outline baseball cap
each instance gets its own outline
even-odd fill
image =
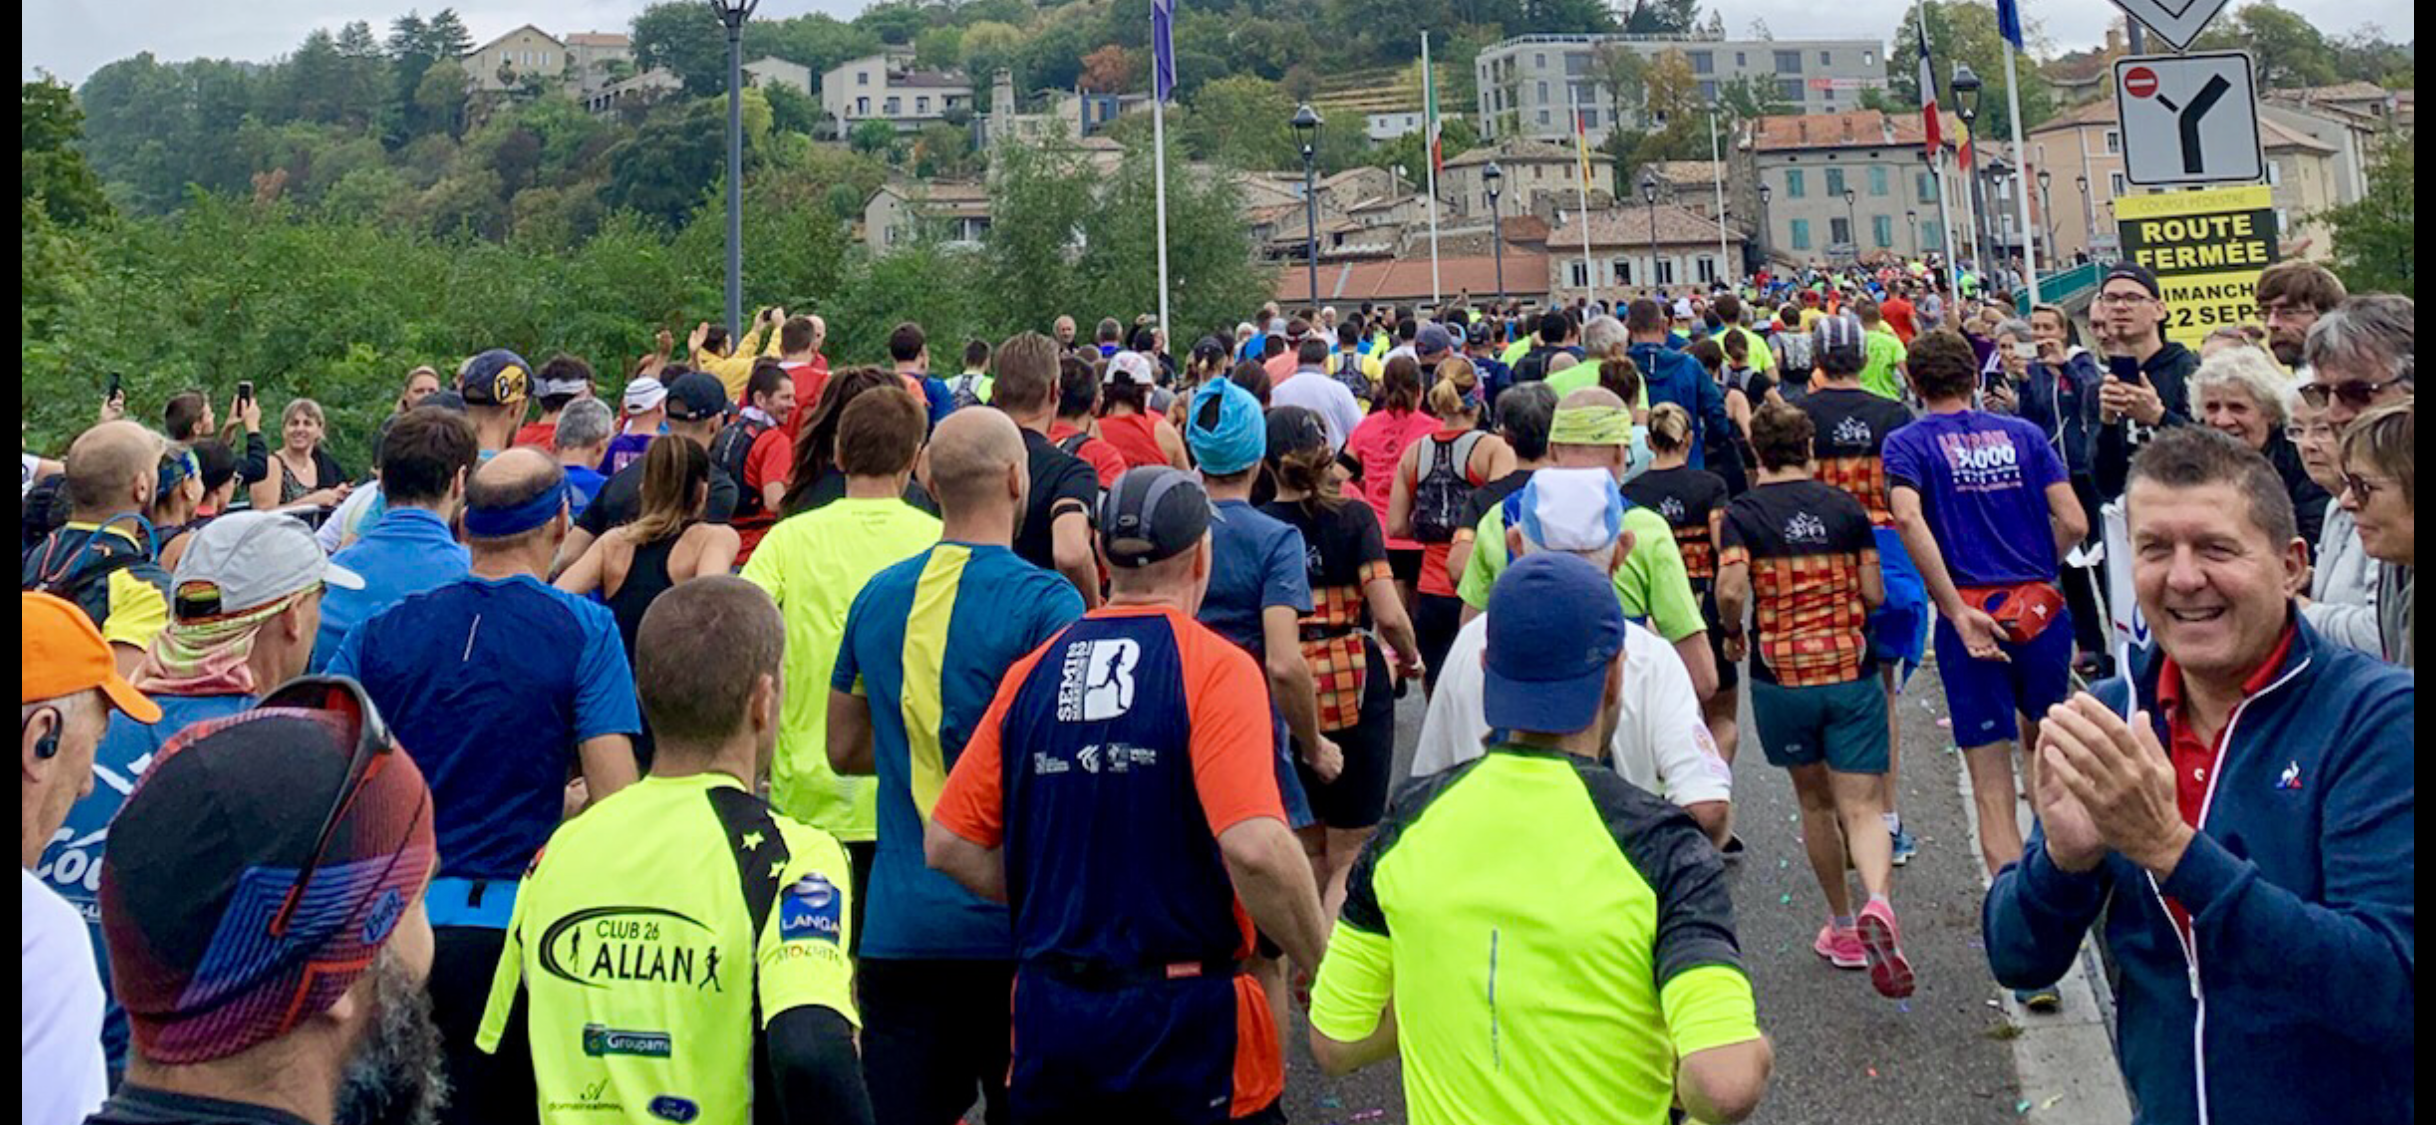
[[[1537,550],[1570,551],[1598,550],[1615,543],[1620,532],[1624,501],[1612,474],[1604,468],[1561,469],[1546,468],[1535,471],[1529,481],[1506,500],[1505,525],[1517,528]]]
[[[458,390],[468,405],[515,405],[525,401],[529,393],[530,369],[522,357],[505,349],[491,349],[469,358],[460,369],[458,376]]]
[[[1126,470],[1101,496],[1098,522],[1104,556],[1111,567],[1138,568],[1173,557],[1197,545],[1206,533],[1215,513],[1206,492],[1193,474],[1165,466],[1141,466]]]
[[[647,412],[660,406],[668,397],[669,391],[655,376],[643,376],[629,381],[623,393],[623,405],[625,412],[631,414]]]
[[[428,396],[422,401],[421,406],[445,410],[459,414],[465,413],[467,404],[461,393],[451,389],[443,389]]]
[[[2161,289],[2155,274],[2145,267],[2131,260],[2121,260],[2109,267],[2100,285],[2120,279],[2129,280],[2141,286],[2152,297],[2161,297]]]
[[[1420,328],[1416,334],[1414,347],[1417,353],[1426,355],[1450,351],[1454,346],[1454,338],[1443,325],[1432,323]]]
[[[1474,346],[1496,343],[1496,327],[1489,321],[1484,319],[1471,325],[1468,331],[1468,342]]]
[[[1103,383],[1111,385],[1151,386],[1155,379],[1150,359],[1138,351],[1120,350],[1109,360]]]
[[[1555,552],[1529,555],[1508,567],[1491,590],[1487,611],[1483,716],[1491,728],[1561,734],[1587,729],[1597,720],[1606,669],[1625,644],[1625,619],[1609,576],[1578,556]]]
[[[1865,351],[1864,330],[1857,317],[1849,313],[1839,313],[1822,317],[1813,329],[1814,348],[1821,354],[1841,350],[1857,354]]]
[[[1190,450],[1203,471],[1224,476],[1246,470],[1259,463],[1265,452],[1265,428],[1258,399],[1228,378],[1212,378],[1194,393],[1187,420],[1187,439]],[[1204,419],[1213,398],[1217,403],[1215,420],[1205,424]]]
[[[716,376],[703,371],[689,371],[677,377],[667,388],[668,417],[673,421],[700,421],[724,415],[730,406],[724,383]]]
[[[272,692],[259,708],[189,727],[164,747],[117,814],[101,874],[98,908],[117,995],[144,1058],[178,1066],[226,1058],[286,1034],[332,1005],[375,964],[436,865],[430,792],[414,761],[397,748],[359,688],[345,680],[309,678]],[[348,703],[315,705],[325,695]]]
[[[172,576],[176,613],[181,620],[223,617],[270,605],[322,582],[349,590],[364,588],[364,580],[353,571],[329,561],[306,524],[282,513],[233,512],[214,519],[196,533]]]
[[[536,394],[540,397],[581,395],[590,384],[587,379],[575,377],[563,377],[555,379],[539,379],[536,383]]]
[[[142,723],[155,723],[162,717],[160,707],[136,689],[118,672],[111,648],[89,616],[77,605],[48,593],[21,591],[21,705],[59,698],[98,689],[113,708]]]
[[[1282,406],[1269,411],[1266,422],[1266,458],[1273,463],[1292,453],[1305,450],[1327,447],[1328,442],[1324,424],[1316,412],[1308,408],[1296,406]]]

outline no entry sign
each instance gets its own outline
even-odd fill
[[[2158,85],[2156,73],[2151,68],[2144,66],[2135,66],[2126,71],[2124,78],[2124,88],[2125,92],[2139,98],[2149,98],[2156,93]]]

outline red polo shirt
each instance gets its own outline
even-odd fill
[[[2218,730],[2211,742],[2203,742],[2188,723],[2182,671],[2168,654],[2161,665],[2157,691],[2158,704],[2167,721],[2169,740],[2168,750],[2175,777],[2178,808],[2185,823],[2197,831],[2213,778],[2220,767],[2225,735],[2232,723]],[[2242,690],[2245,701],[2272,683],[2287,658],[2298,631],[2289,619],[2280,639],[2268,656],[2243,681]],[[2187,941],[2190,931],[2189,915],[2182,905],[2169,897],[2165,899],[2177,926]]]

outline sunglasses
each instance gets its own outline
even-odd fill
[[[2410,381],[2410,376],[2398,374],[2380,381],[2362,380],[2346,380],[2332,384],[2313,382],[2300,385],[2298,391],[2304,401],[2313,409],[2325,409],[2333,400],[2357,410],[2368,408],[2383,391],[2390,387]]]
[[[283,939],[315,872],[323,862],[342,819],[382,759],[397,748],[362,685],[346,677],[313,675],[293,679],[259,700],[258,709],[287,708],[336,713],[348,719],[356,734],[344,779],[325,814],[312,850],[269,923],[269,936]]]

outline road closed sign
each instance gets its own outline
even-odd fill
[[[2150,269],[2158,278],[2166,311],[2165,336],[2195,349],[2206,334],[2215,328],[2256,323],[2255,285],[2260,272],[2278,259],[2279,247],[2270,187],[2250,186],[2123,196],[2114,201],[2123,256]]]
[[[2114,71],[2126,180],[2144,187],[2255,181],[2265,176],[2252,60],[2245,52],[2233,51],[2173,56],[2135,57],[2117,60]]]

